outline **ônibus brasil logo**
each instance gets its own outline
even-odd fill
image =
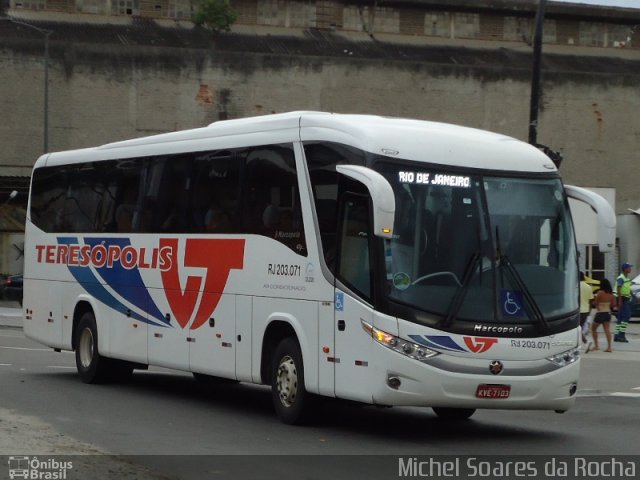
[[[160,310],[152,298],[140,272],[149,269],[159,271],[162,285],[167,301],[178,324],[184,329],[191,320],[190,329],[196,329],[206,322],[217,306],[225,287],[231,269],[243,269],[245,239],[187,239],[181,245],[177,238],[160,238],[157,248],[133,247],[128,238],[84,238],[84,243],[80,243],[77,237],[59,237],[56,245],[35,245],[37,263],[66,265],[78,283],[91,295],[109,307],[144,322],[160,326],[169,326],[170,321]],[[187,275],[185,284],[181,286],[181,268],[199,268],[205,272],[203,276]],[[126,303],[130,304],[146,315],[132,311]]]

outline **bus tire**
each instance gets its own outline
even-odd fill
[[[110,379],[111,370],[109,360],[98,353],[98,342],[96,322],[93,312],[87,311],[81,317],[77,327],[75,351],[76,366],[81,381],[85,383],[102,383]]]
[[[457,421],[461,421],[469,419],[475,412],[475,409],[469,408],[462,408],[440,407],[432,407],[432,409],[436,414],[440,418],[444,420]]]
[[[274,352],[271,374],[271,390],[273,403],[278,417],[285,424],[295,425],[304,423],[308,418],[311,407],[311,394],[305,391],[304,374],[304,368],[301,351],[298,341],[292,337],[287,337],[280,341]]]

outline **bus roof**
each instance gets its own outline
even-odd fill
[[[486,131],[444,123],[370,115],[350,114],[336,114],[323,112],[298,111],[293,112],[219,121],[205,127],[162,134],[111,143],[97,147],[45,154],[36,163],[35,168],[46,165],[73,163],[121,158],[143,157],[153,155],[236,147],[254,144],[291,142],[296,140],[309,141],[330,141],[347,144],[366,151],[392,157],[455,166],[494,170],[526,172],[549,172],[557,170],[552,161],[535,147],[514,138]]]

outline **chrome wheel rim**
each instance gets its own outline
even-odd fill
[[[292,357],[287,355],[280,360],[278,368],[276,382],[279,399],[285,407],[291,407],[295,402],[297,394],[298,379],[296,366]]]
[[[90,328],[85,328],[81,334],[78,348],[80,357],[80,362],[83,368],[89,368],[92,361],[94,352],[94,347],[93,334]]]

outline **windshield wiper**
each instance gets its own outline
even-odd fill
[[[531,293],[514,266],[506,255],[500,254],[499,260],[501,267],[503,264],[511,275],[513,282],[522,294],[526,302],[529,306],[535,319],[541,326],[544,333],[548,333],[548,325],[542,312],[536,302]]]
[[[444,328],[448,327],[456,319],[464,301],[470,281],[478,263],[480,262],[481,258],[480,250],[476,250],[473,254],[466,266],[460,287],[457,290],[451,302],[447,316],[440,321],[438,326]]]
[[[548,332],[548,325],[543,314],[522,278],[513,265],[507,255],[502,253],[500,241],[499,229],[496,225],[496,240],[497,256],[500,266],[504,265],[509,273],[513,282],[520,291],[521,292],[533,315],[535,320],[541,325],[544,334]],[[497,285],[496,287],[496,294],[497,292]]]

